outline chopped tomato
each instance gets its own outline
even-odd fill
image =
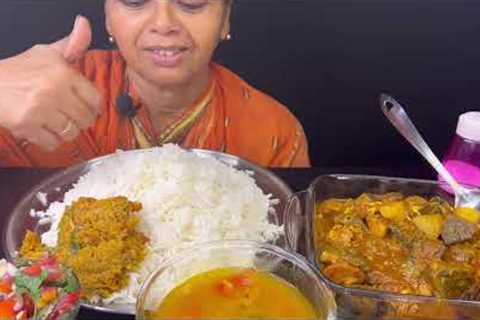
[[[56,320],[60,319],[61,316],[73,311],[76,303],[77,303],[80,297],[80,293],[78,290],[77,292],[71,293],[61,298],[61,300],[56,304],[51,312],[48,317],[47,320]]]
[[[238,287],[249,287],[253,285],[253,279],[249,277],[243,276],[237,276],[233,278],[232,279],[231,281]]]
[[[41,274],[42,270],[40,266],[36,264],[35,264],[33,265],[32,265],[23,269],[23,272],[28,275],[34,277],[38,276]]]
[[[55,256],[46,256],[39,261],[40,265],[45,266],[50,266],[54,267],[58,265],[57,261]]]
[[[227,297],[232,295],[235,289],[235,287],[233,283],[231,281],[224,279],[217,285],[217,289],[220,294]]]
[[[52,268],[48,268],[50,269],[47,269],[48,273],[47,275],[46,282],[50,283],[58,281],[62,279],[63,277],[64,276],[62,271],[57,269]]]
[[[6,319],[10,318],[15,317],[14,307],[15,303],[15,301],[11,299],[7,299],[7,300],[0,301],[0,319],[2,319],[6,318]]]
[[[231,281],[238,287],[250,287],[252,286],[254,282],[253,277],[255,273],[255,271],[251,269],[248,270],[238,275],[234,277],[233,277]]]
[[[245,276],[241,275],[243,276],[237,276],[232,279],[232,281],[236,286],[241,287],[250,287],[252,286],[254,282],[252,278],[250,277]]]
[[[12,283],[9,281],[5,280],[1,280],[0,283],[0,293],[4,293],[7,294],[11,292],[12,290]]]
[[[33,316],[35,312],[35,305],[33,299],[26,293],[25,293],[21,296],[23,297],[24,307],[24,311],[26,312],[27,318],[33,317]]]
[[[78,291],[68,294],[64,297],[64,301],[70,303],[70,304],[74,304],[80,299],[81,293],[79,290]]]

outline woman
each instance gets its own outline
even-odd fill
[[[230,153],[264,166],[308,166],[309,162],[306,139],[301,125],[286,108],[271,98],[253,88],[227,69],[211,62],[212,54],[220,41],[229,40],[231,0],[105,0],[106,28],[118,50],[108,51],[95,50],[87,52],[91,39],[91,30],[88,20],[82,16],[77,17],[71,35],[50,45],[38,45],[17,56],[0,61],[0,166],[34,166],[53,167],[66,166],[123,149],[145,148],[166,143],[177,143],[186,148],[202,148]]]

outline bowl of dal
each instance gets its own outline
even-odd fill
[[[5,256],[10,261],[14,261],[18,256],[28,230],[38,235],[42,247],[58,253],[60,245],[77,256],[67,261],[76,261],[82,270],[74,270],[79,275],[81,284],[94,285],[87,292],[95,293],[95,283],[108,277],[98,277],[98,281],[81,276],[106,273],[112,281],[123,286],[97,295],[93,294],[85,298],[83,306],[97,311],[120,314],[134,314],[136,300],[141,285],[164,257],[174,255],[178,251],[200,243],[230,239],[242,239],[270,243],[291,250],[296,250],[295,239],[289,239],[284,229],[284,211],[292,195],[291,189],[280,179],[271,172],[234,156],[218,152],[202,150],[186,150],[174,145],[167,145],[162,147],[142,150],[123,151],[86,162],[60,171],[33,188],[24,196],[10,214],[4,229],[2,243]],[[108,205],[111,199],[125,208],[136,208],[130,212],[120,212],[129,228],[135,228],[136,239],[146,239],[140,244],[145,245],[146,257],[138,264],[116,265],[109,269],[107,261],[124,261],[117,256],[94,257],[90,252],[112,252],[105,241],[88,247],[78,241],[61,245],[62,238],[76,238],[62,236],[61,232],[68,212],[70,221],[83,221],[81,211],[86,207],[101,209],[109,206],[118,209],[119,205]],[[88,222],[97,238],[105,238],[107,234],[117,235],[108,222],[109,217],[119,217],[119,211],[107,214],[91,215]],[[138,249],[121,242],[115,248],[133,248]],[[90,257],[92,261],[76,259],[80,255]],[[103,259],[104,266],[97,264]]]
[[[300,256],[273,245],[251,241],[229,240],[206,243],[192,247],[163,260],[143,285],[137,300],[136,320],[182,319],[180,318],[197,319],[315,319],[323,320],[336,318],[336,308],[333,296],[327,287],[320,279],[317,272]]]

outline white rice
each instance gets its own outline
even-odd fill
[[[128,287],[112,296],[107,303],[135,303],[141,284],[156,267],[161,259],[187,246],[201,242],[229,239],[245,239],[265,242],[273,241],[282,234],[284,228],[268,222],[268,214],[272,209],[273,199],[267,195],[256,185],[251,173],[241,171],[213,159],[199,156],[172,144],[143,153],[124,153],[100,164],[79,179],[72,189],[65,194],[64,201],[52,203],[45,212],[31,212],[32,216],[39,218],[43,223],[52,222],[50,230],[42,235],[42,243],[52,247],[57,243],[58,226],[63,214],[65,207],[82,196],[93,197],[98,199],[122,195],[127,197],[132,201],[140,201],[143,206],[139,228],[150,239],[149,246],[150,252],[141,268],[138,272],[130,274],[130,283]]]
[[[47,195],[47,194],[42,192],[38,192],[36,195],[37,200],[44,206],[46,206],[48,202]]]

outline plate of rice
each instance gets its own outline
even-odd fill
[[[89,287],[88,280],[81,274],[103,273],[100,254],[106,252],[125,255],[114,257],[118,260],[130,260],[129,264],[121,269],[123,281],[115,281],[115,291],[96,291],[95,285],[89,292],[82,306],[99,311],[122,314],[134,314],[136,299],[142,284],[150,273],[165,259],[188,247],[206,242],[228,240],[249,240],[274,244],[289,250],[296,250],[295,240],[288,238],[284,226],[284,213],[293,193],[285,183],[271,172],[234,156],[212,151],[194,149],[188,150],[171,144],[160,147],[142,150],[122,151],[68,168],[55,174],[34,188],[22,198],[9,217],[3,235],[4,251],[8,260],[14,261],[22,250],[34,255],[37,248],[51,252],[64,258],[65,263],[76,272],[82,286]],[[80,255],[90,257],[99,263],[78,263]],[[79,228],[83,224],[97,230],[97,235]],[[85,268],[87,270],[75,270],[75,262]],[[81,232],[65,236],[65,230]],[[85,243],[95,244],[94,249],[85,247]],[[66,257],[65,248],[74,256]],[[82,215],[83,210],[90,210],[89,215]],[[116,212],[110,212],[106,208],[115,208]],[[120,222],[129,227],[123,228]]]

